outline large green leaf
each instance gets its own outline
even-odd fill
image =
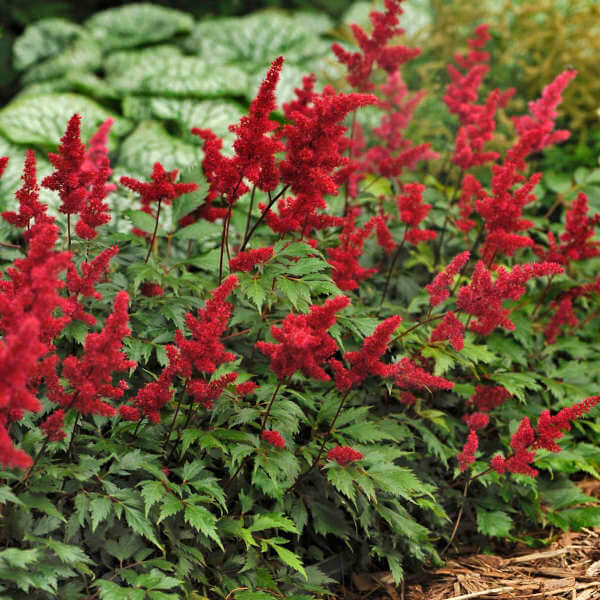
[[[13,142],[19,144],[34,145],[55,150],[65,132],[67,124],[72,115],[78,112],[82,117],[82,139],[86,142],[96,130],[99,124],[106,120],[109,116],[113,116],[115,122],[111,129],[111,134],[118,137],[123,135],[131,129],[131,121],[114,115],[92,100],[81,95],[66,93],[55,93],[36,96],[26,96],[13,101],[0,111],[0,132]]]
[[[101,45],[104,50],[123,48],[129,48],[170,39],[177,34],[191,31],[194,21],[191,16],[183,12],[161,6],[148,3],[134,3],[123,6],[112,8],[95,14],[84,23],[85,27],[89,29],[92,35]]]
[[[192,56],[183,56],[167,46],[160,49],[153,48],[140,51],[124,51],[111,55],[106,63],[107,83],[123,95],[139,93],[146,95],[205,98],[227,96],[243,96],[247,91],[248,85],[245,71],[234,65],[213,65],[203,58]]]
[[[101,64],[102,55],[99,45],[91,39],[87,38],[78,38],[61,52],[30,68],[25,74],[22,79],[24,83],[28,83],[60,77],[74,70],[85,71],[92,71],[99,68]]]
[[[40,61],[58,54],[70,45],[74,40],[86,32],[82,27],[66,20],[54,18],[40,20],[28,26],[25,31],[15,42],[13,47],[14,67],[18,70],[23,70]]]
[[[203,21],[196,24],[191,35],[184,41],[184,47],[188,51],[201,56],[205,60],[215,63],[249,63],[255,65],[267,65],[282,54],[290,63],[301,63],[317,56],[322,56],[329,51],[329,44],[313,34],[305,24],[307,19],[295,20],[294,16],[289,16],[276,12],[266,11],[239,18],[223,18]]]
[[[169,121],[175,121],[179,126],[181,138],[185,141],[198,145],[202,145],[202,139],[189,133],[192,127],[209,128],[218,136],[224,140],[224,152],[231,151],[235,135],[229,129],[229,125],[237,123],[245,112],[238,103],[227,100],[202,100],[156,97],[127,96],[123,102],[124,115],[135,119],[137,115],[149,115],[144,118],[157,118]]]
[[[187,144],[169,134],[161,124],[155,121],[143,121],[137,127],[122,143],[116,168],[118,170],[148,177],[154,163],[158,161],[168,170],[185,168],[200,161],[203,155],[201,148],[196,145]]]

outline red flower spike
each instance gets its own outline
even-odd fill
[[[7,166],[9,159],[8,157],[0,157],[0,178],[2,177]]]
[[[141,416],[140,410],[136,408],[129,405],[123,405],[118,408],[119,415],[125,420],[134,422],[139,420]]]
[[[261,434],[261,438],[266,441],[270,445],[278,449],[283,449],[285,446],[285,441],[279,431],[273,430],[263,430]]]
[[[234,360],[236,356],[226,351],[224,346],[219,338],[225,330],[233,308],[226,300],[237,284],[237,279],[235,275],[231,275],[218,287],[213,291],[204,308],[199,310],[196,318],[191,313],[187,313],[185,318],[186,324],[192,336],[192,339],[186,339],[181,331],[177,330],[175,334],[175,342],[179,351],[180,365],[180,375],[186,378],[190,376],[193,369],[206,374],[213,373],[219,365]]]
[[[441,377],[433,375],[421,368],[415,365],[409,358],[405,357],[398,362],[389,367],[389,376],[393,377],[397,386],[402,389],[419,389],[434,390],[448,390],[454,387],[454,383]]]
[[[48,222],[51,223],[54,219],[46,215],[47,206],[39,201],[39,188],[36,177],[36,162],[34,150],[27,150],[23,174],[21,178],[24,182],[22,187],[14,194],[19,201],[19,210],[18,214],[11,211],[2,212],[2,218],[14,226],[22,228],[27,228],[28,231],[24,233],[24,237],[27,241],[30,236],[31,219],[36,223]]]
[[[431,342],[448,340],[457,352],[464,348],[464,338],[465,326],[455,315],[453,311],[449,311],[443,318],[441,322],[432,332],[430,339]]]
[[[67,214],[78,214],[83,207],[88,195],[88,187],[93,178],[92,174],[82,169],[86,156],[85,145],[81,142],[80,134],[81,116],[76,114],[70,118],[67,128],[56,153],[49,153],[48,158],[57,171],[43,179],[42,186],[58,192],[61,200],[60,212]]]
[[[237,377],[237,373],[229,373],[215,380],[208,382],[198,379],[192,379],[188,382],[187,387],[188,392],[195,402],[200,403],[205,409],[209,410],[213,408],[213,403],[221,396],[227,385],[234,382]]]
[[[457,455],[460,470],[463,471],[467,469],[475,460],[475,456],[478,446],[478,437],[475,430],[471,429],[468,436],[467,441],[464,446],[462,452]]]
[[[165,293],[163,289],[160,285],[153,283],[149,282],[145,282],[140,285],[140,293],[147,297],[152,297],[161,296]]]
[[[333,44],[332,49],[339,61],[347,66],[348,70],[347,80],[351,86],[367,92],[375,86],[369,81],[373,69],[376,64],[389,73],[395,73],[403,63],[413,59],[421,52],[419,48],[409,48],[405,46],[386,46],[388,41],[404,32],[398,25],[399,21],[398,17],[402,14],[401,6],[401,0],[385,0],[385,13],[372,11],[369,16],[374,28],[370,37],[359,25],[350,25],[361,51],[359,52],[348,52],[338,44]]]
[[[343,356],[351,366],[349,370],[345,369],[341,363],[335,359],[330,359],[329,363],[332,368],[338,390],[345,391],[361,383],[367,376],[374,375],[382,377],[388,376],[391,366],[380,361],[380,357],[386,352],[392,335],[403,319],[398,315],[388,318],[377,326],[372,335],[365,338],[360,351],[348,352]]]
[[[330,379],[321,366],[337,349],[337,344],[326,331],[335,321],[335,313],[347,306],[350,300],[346,297],[342,296],[327,300],[323,307],[312,306],[310,314],[303,314],[299,315],[289,314],[283,321],[281,327],[271,326],[271,334],[278,343],[257,341],[255,347],[271,359],[270,367],[280,380],[300,370],[307,376],[326,381]]]
[[[63,359],[61,376],[68,381],[72,391],[66,392],[61,387],[48,393],[49,398],[57,402],[66,408],[74,408],[81,414],[97,414],[105,416],[115,416],[115,409],[100,398],[120,399],[123,395],[123,388],[112,385],[113,373],[128,370],[135,367],[137,363],[127,360],[122,350],[122,340],[131,332],[127,326],[129,296],[123,291],[116,294],[113,311],[108,317],[101,332],[88,334],[85,341],[82,357],[71,355]]]
[[[509,311],[502,308],[502,299],[518,300],[526,291],[525,284],[529,279],[546,275],[561,273],[564,269],[556,263],[534,263],[515,266],[509,274],[502,266],[498,268],[496,281],[492,282],[490,274],[481,260],[476,265],[471,284],[461,287],[457,295],[457,304],[459,308],[468,314],[478,317],[471,324],[470,329],[482,335],[487,335],[499,326],[509,330],[514,330],[514,324],[508,319]]]
[[[66,434],[62,429],[64,425],[64,417],[65,415],[63,410],[59,409],[53,413],[40,425],[40,429],[45,433],[49,441],[61,441],[66,438]]]
[[[474,430],[477,431],[486,427],[489,423],[490,418],[488,414],[482,413],[471,413],[473,414],[463,416],[463,420],[466,424],[470,430]]]
[[[160,200],[168,205],[173,200],[186,193],[194,192],[198,187],[197,184],[192,182],[186,183],[175,183],[179,170],[165,171],[160,162],[155,162],[151,176],[151,183],[143,182],[130,177],[124,176],[120,178],[120,184],[139,194],[142,205],[149,208],[151,204]]]
[[[506,389],[501,386],[484,386],[478,385],[475,389],[475,393],[468,402],[469,405],[475,406],[478,411],[483,412],[488,412],[501,405],[512,396]]]
[[[255,265],[261,265],[269,260],[273,255],[273,249],[272,245],[267,247],[254,249],[238,253],[239,254],[229,261],[230,270],[235,271],[250,272]]]
[[[431,283],[425,286],[425,288],[430,296],[430,306],[437,306],[449,297],[449,288],[453,283],[455,277],[466,263],[470,256],[470,252],[466,251],[454,257],[444,270],[437,275]]]
[[[327,456],[328,460],[337,462],[339,465],[344,466],[353,462],[363,459],[364,457],[362,453],[347,446],[339,446],[329,450]]]
[[[249,381],[235,386],[236,394],[242,397],[253,394],[258,387],[258,385],[251,381]]]

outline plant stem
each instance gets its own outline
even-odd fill
[[[248,233],[245,237],[241,246],[240,251],[244,251],[244,250],[257,227],[264,219],[266,215],[272,207],[277,200],[286,192],[290,185],[286,185],[272,198],[271,198],[268,205],[254,224]]]
[[[78,410],[74,424],[72,433],[67,450],[67,456],[71,454],[72,449],[75,436],[76,428],[81,415],[81,414]]]
[[[553,280],[554,274],[550,274],[547,282],[538,299],[531,316],[532,321],[536,316],[547,293]]]
[[[406,226],[403,237],[400,243],[397,248],[392,260],[387,274],[385,283],[378,311],[377,310],[376,316],[378,316],[380,312],[386,297],[389,285],[394,268],[396,262],[404,245],[406,239],[406,235],[408,230],[408,226]]]
[[[42,445],[33,460],[33,462],[21,480],[17,483],[15,487],[15,491],[20,487],[25,484],[25,483],[31,474],[38,461],[46,447],[49,441],[49,437],[46,437]]]
[[[451,545],[455,537],[463,515],[466,502],[466,498],[469,485],[470,485],[471,479],[467,479],[463,491],[463,501],[460,508],[454,527],[449,540],[447,544],[443,550],[442,550],[441,554],[445,553]]]
[[[158,201],[157,213],[153,232],[148,251],[144,262],[147,264],[153,249],[156,237],[161,209],[161,204],[162,198],[159,198]]]
[[[138,421],[136,425],[136,427],[133,433],[133,437],[135,438],[136,437],[140,426],[144,418],[143,414]]]
[[[340,414],[351,389],[348,389],[343,396],[336,413],[324,438],[318,453],[308,470],[301,474],[292,486],[286,490],[286,493],[294,489],[318,464],[324,449],[335,426],[336,421]]]
[[[261,425],[261,434],[263,430],[264,431],[267,420],[269,416],[276,396],[283,382],[283,381],[279,381],[277,386],[274,391],[269,404],[266,412],[263,418]],[[286,379],[285,381],[287,381],[287,377]]]
[[[170,440],[171,433],[172,433],[175,422],[179,413],[180,409],[183,399],[186,394],[183,392],[180,397],[176,407],[176,411],[175,412],[169,428],[167,436],[165,442],[165,449],[168,444],[169,444]]]
[[[252,189],[251,195],[250,204],[248,211],[243,240],[246,240],[249,231],[251,218],[254,205],[256,186],[255,184]]]

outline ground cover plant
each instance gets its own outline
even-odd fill
[[[600,180],[599,170],[581,170],[558,182],[529,171],[527,160],[570,136],[557,125],[557,107],[576,71],[561,72],[513,123],[516,140],[503,155],[488,149],[497,128],[496,115],[515,91],[495,89],[479,97],[490,59],[485,49],[490,33],[486,24],[476,27],[465,53],[457,53],[443,101],[456,119],[456,144],[446,156],[404,134],[423,93],[409,93],[401,75],[402,65],[416,58],[420,50],[396,44],[402,2],[387,0],[384,11],[371,13],[372,31],[353,27],[359,51],[335,44],[332,52],[347,69],[348,93],[316,86],[315,76],[307,76],[292,101],[278,107],[275,94],[286,59],[274,57],[246,114],[231,126],[234,152],[224,155],[222,139],[201,124],[190,131],[202,148],[202,162],[181,174],[160,160],[147,164],[145,178],[113,174],[106,143],[114,122],[110,115],[84,145],[82,115],[71,115],[58,147],[48,154],[51,173],[38,178],[38,154],[27,151],[14,209],[1,214],[11,237],[0,246],[5,267],[0,292],[2,395],[0,407],[0,584],[4,598],[172,598],[307,599],[326,595],[328,584],[357,568],[389,569],[396,581],[423,562],[439,564],[449,546],[466,537],[483,545],[493,537],[541,545],[551,537],[526,535],[534,526],[564,530],[599,525],[600,508],[572,482],[583,473],[598,477],[598,309],[600,244],[593,237],[600,215],[590,213],[584,188]],[[111,212],[109,204],[117,194],[130,205],[126,213]],[[441,160],[436,178],[416,167]],[[373,128],[360,113],[370,107],[379,120]],[[8,156],[0,160],[0,172],[15,160]],[[57,198],[53,214],[42,198]]]

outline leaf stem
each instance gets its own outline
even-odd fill
[[[161,209],[161,204],[162,198],[159,198],[158,201],[157,213],[153,232],[152,236],[146,257],[144,262],[147,264],[153,249],[156,237]]]

